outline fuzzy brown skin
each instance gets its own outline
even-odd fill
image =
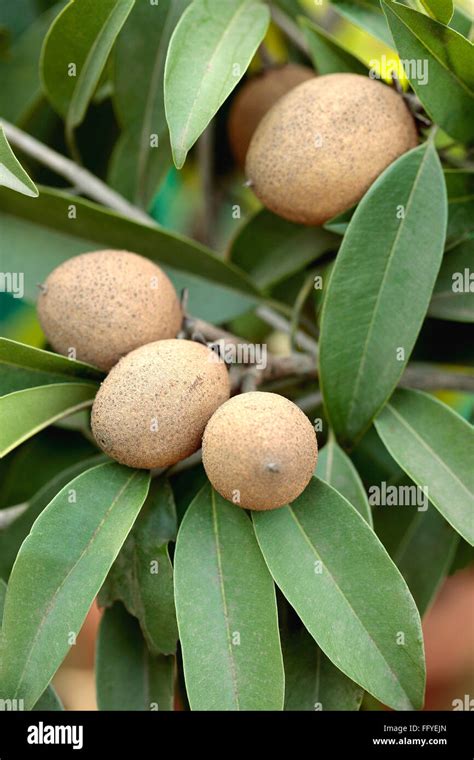
[[[185,340],[164,340],[142,346],[121,359],[102,383],[93,405],[91,421],[94,438],[103,451],[117,461],[128,466],[147,469],[169,466],[189,456],[200,447],[203,431],[209,419],[216,409],[230,397],[230,383],[227,368],[214,352],[202,344]]]
[[[242,87],[233,101],[229,116],[228,127],[229,140],[236,163],[243,168],[249,145],[256,128],[264,116],[281,97],[300,84],[315,77],[315,72],[309,68],[296,64],[290,63],[283,66],[267,69],[262,73],[249,79]]]
[[[244,508],[255,510],[268,510],[278,508],[294,501],[303,491],[312,477],[317,461],[317,442],[314,429],[307,417],[294,403],[277,394],[265,392],[250,392],[232,398],[216,411],[207,425],[203,439],[203,463],[208,477],[214,488],[225,498]]]
[[[181,307],[172,283],[158,266],[144,257],[126,251],[104,250],[80,255],[65,261],[48,276],[38,300],[38,316],[45,334],[55,351],[68,356],[72,347],[76,352],[76,358],[108,371],[120,358],[139,346],[158,340],[175,337],[180,329],[182,318]]]
[[[320,225],[356,204],[383,170],[397,158],[418,144],[418,139],[415,123],[401,96],[385,84],[360,75],[341,73],[318,77],[297,87],[278,102],[262,120],[254,135],[247,155],[246,173],[255,193],[267,208],[290,221],[315,226]]]

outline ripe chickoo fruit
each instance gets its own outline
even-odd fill
[[[118,250],[104,250],[83,254],[70,259],[54,269],[42,286],[38,302],[38,316],[45,335],[55,351],[89,363],[107,371],[123,356],[141,345],[162,339],[174,338],[180,329],[182,318],[181,306],[173,285],[164,272],[150,260],[131,252]]]
[[[317,461],[317,442],[314,428],[304,413],[292,402],[277,394],[266,392],[249,392],[234,397],[218,408],[207,424],[203,439],[203,464],[212,486],[225,498],[244,508],[255,510],[268,510],[283,506],[294,501],[304,490],[312,477]]]
[[[417,145],[418,139],[414,120],[401,96],[392,88],[368,77],[347,73],[337,73],[317,77],[298,86],[278,101],[262,120],[253,137],[247,154],[246,175],[255,193],[265,206],[275,213],[293,222],[317,226],[348,209],[359,201],[377,177],[397,158]]]
[[[228,130],[230,146],[237,164],[243,168],[249,145],[255,131],[262,118],[279,99],[295,87],[307,80],[315,77],[315,72],[309,68],[298,64],[289,63],[285,65],[268,69],[246,81],[234,99],[229,113]]]
[[[103,381],[93,404],[91,422],[93,435],[100,448],[111,457],[124,465],[147,469],[169,466],[189,456],[200,447],[203,431],[212,414],[230,396],[230,383],[227,367],[214,351],[197,342],[176,339],[159,341],[139,347],[120,360]]]

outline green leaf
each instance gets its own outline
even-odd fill
[[[40,69],[44,90],[52,106],[66,121],[66,128],[69,133],[83,121],[86,111],[100,78],[115,40],[134,4],[134,0],[103,0],[99,3],[94,0],[72,0],[55,19],[44,41],[41,57]]]
[[[273,214],[266,209],[262,209],[240,228],[230,247],[230,257],[232,262],[248,273],[259,289],[267,289],[291,275],[297,273],[329,251],[338,247],[340,241],[336,236],[320,228],[311,228],[289,222]]]
[[[72,414],[81,409],[91,406],[98,389],[97,385],[90,383],[59,383],[31,388],[11,393],[0,398],[0,415],[2,419],[2,428],[0,432],[0,456],[3,456],[39,431],[58,420]]]
[[[57,354],[4,338],[0,336],[0,391],[1,395],[14,391],[54,383],[74,382],[78,379],[101,381],[104,377],[104,373],[92,366],[85,363],[73,360]]]
[[[36,711],[61,711],[64,709],[55,691],[52,686],[48,686],[37,702],[33,709]],[[0,577],[0,635],[1,633],[1,625],[3,617],[3,613],[7,590],[7,584]]]
[[[413,76],[410,67],[406,67],[406,74],[414,90],[433,121],[452,137],[461,141],[470,141],[474,136],[474,49],[470,42],[458,33],[434,20],[403,5],[387,0],[383,0],[382,4],[401,59],[411,61],[427,61],[428,81]]]
[[[432,143],[428,142],[404,155],[387,168],[364,196],[351,220],[334,267],[324,305],[321,322],[320,367],[321,386],[328,415],[336,435],[345,441],[352,441],[362,435],[395,388],[404,370],[424,319],[441,262],[446,228],[446,194],[443,175],[438,157]]]
[[[7,527],[0,531],[0,576],[7,579],[10,573],[21,545],[29,533],[35,521],[52,500],[61,490],[65,486],[78,475],[106,460],[105,455],[96,455],[71,466],[56,475],[39,490],[37,494],[32,497],[25,511],[20,515]]]
[[[359,710],[363,695],[363,690],[332,664],[305,629],[301,629],[290,634],[283,642],[283,650],[285,669],[285,711],[355,711]]]
[[[341,45],[338,41],[322,28],[318,26],[305,17],[300,17],[298,20],[308,44],[311,57],[314,65],[320,75],[342,72],[354,73],[367,76],[367,66],[359,59]]]
[[[338,14],[390,47],[394,47],[392,38],[378,0],[333,0],[331,5]]]
[[[100,626],[97,650],[96,671],[97,696],[98,708],[103,711],[173,711],[174,685],[174,657],[152,656],[147,649],[138,623],[135,618],[129,615],[122,604],[117,603],[104,613]]]
[[[474,237],[463,242],[445,254],[441,268],[432,297],[428,314],[433,317],[461,322],[474,323],[474,284],[472,274],[472,268],[474,264]]]
[[[474,438],[472,426],[447,406],[433,397],[421,392],[403,389],[397,391],[376,420],[375,425],[378,433],[391,455],[418,486],[428,488],[430,500],[457,532],[470,543],[474,545],[474,470],[472,466],[472,449]]]
[[[218,3],[211,3],[207,0],[194,0],[182,16],[171,38],[166,61],[164,83],[166,117],[169,127],[174,161],[179,170],[184,164],[187,154],[244,74],[266,32],[270,19],[269,8],[259,0],[228,0]]]
[[[175,654],[178,636],[174,603],[173,572],[168,550],[168,542],[176,539],[177,523],[176,512],[172,490],[168,482],[162,478],[153,482],[145,504],[117,559],[111,569],[99,597],[99,603],[104,606],[109,606],[116,600],[122,601],[129,613],[137,617],[151,654]]]
[[[36,186],[25,171],[14,154],[8,142],[3,128],[0,123],[0,186],[4,186],[19,193],[36,198],[39,194]]]
[[[13,43],[5,59],[0,59],[0,80],[2,84],[0,91],[0,113],[2,117],[12,122],[18,122],[23,121],[30,116],[42,99],[42,92],[39,74],[39,64],[40,54],[44,38],[52,20],[63,6],[65,2],[60,2],[37,18]],[[18,6],[16,1],[13,5]]]
[[[96,595],[134,522],[147,493],[150,474],[111,463],[98,466],[80,475],[61,490],[36,521],[30,534],[23,544],[10,577],[5,605],[2,635],[0,690],[5,697],[24,699],[26,709],[30,709],[42,693],[66,655]]]
[[[209,249],[181,235],[153,226],[148,226],[132,221],[98,205],[56,190],[40,187],[40,197],[34,200],[0,190],[0,224],[2,228],[2,243],[9,252],[9,262],[12,271],[25,272],[25,298],[35,301],[37,293],[37,283],[42,282],[53,269],[65,260],[81,253],[102,248],[125,249],[141,254],[162,265],[175,283],[190,285],[190,298],[189,309],[194,315],[206,318],[195,306],[207,308],[210,296],[221,296],[219,307],[223,306],[223,297],[237,301],[244,311],[261,298],[248,276],[233,265],[224,261]],[[194,289],[205,290],[197,303],[193,298]],[[77,218],[70,218],[73,209]]]
[[[453,0],[420,0],[421,4],[429,15],[430,16],[443,24],[448,25],[452,18],[454,10],[453,4]]]
[[[112,160],[111,173],[112,184],[134,203],[146,208],[153,196],[159,183],[172,162],[165,117],[163,80],[166,54],[171,34],[184,9],[189,5],[189,0],[163,0],[158,4],[152,4],[147,0],[139,0],[135,5],[125,26],[118,38],[115,50],[114,67],[114,84],[113,101],[123,133],[115,148]],[[159,137],[159,145],[153,148],[150,143],[152,135]]]
[[[206,485],[193,501],[185,515],[178,534],[175,556],[175,593],[179,632],[182,647],[187,694],[192,710],[283,710],[284,675],[277,620],[274,586],[256,542],[249,519],[244,511],[226,501]]]
[[[350,678],[386,705],[395,709],[414,709],[422,707],[425,676],[421,627],[418,611],[402,577],[372,530],[346,499],[330,486],[314,478],[303,494],[290,506],[264,513],[254,513],[253,517],[258,541],[274,579],[308,630],[331,661]]]
[[[378,506],[374,508],[375,529],[377,534],[405,579],[412,594],[421,616],[424,615],[449,571],[459,542],[459,536],[430,503],[420,507],[403,505],[391,506]],[[416,487],[406,476],[397,486]]]
[[[347,499],[366,521],[369,525],[373,526],[372,514],[364,487],[356,469],[347,455],[331,436],[325,446],[320,450],[315,474],[322,480],[332,486]]]

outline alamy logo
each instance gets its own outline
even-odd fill
[[[71,745],[75,750],[79,750],[83,748],[83,726],[76,726],[50,725],[40,722],[36,725],[30,725],[28,728],[27,743],[34,745]]]
[[[5,711],[24,711],[24,699],[0,699],[0,712]]]
[[[389,485],[384,481],[379,485],[370,486],[368,490],[368,501],[371,506],[416,506],[419,512],[423,512],[427,511],[429,499],[427,486],[422,487],[415,485]]]
[[[12,272],[0,272],[0,292],[11,293],[14,298],[23,298],[24,294],[24,273]]]

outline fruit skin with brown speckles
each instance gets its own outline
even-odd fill
[[[87,362],[107,371],[123,356],[140,346],[157,340],[175,337],[181,328],[182,311],[175,289],[166,274],[152,261],[134,253],[118,250],[103,250],[82,254],[67,260],[50,273],[42,288],[38,302],[38,316],[45,334],[55,351],[69,356],[73,348],[76,359]]]
[[[293,222],[317,226],[348,209],[359,201],[377,177],[397,158],[417,145],[418,139],[414,120],[402,98],[393,88],[364,76],[347,73],[320,76],[298,86],[280,100],[262,120],[253,137],[247,154],[246,174],[255,193],[265,206],[275,213]]]
[[[92,432],[97,443],[104,452],[117,461],[128,466],[147,469],[169,466],[191,455],[200,447],[204,429],[213,412],[230,397],[230,381],[226,365],[211,349],[199,343],[186,340],[163,340],[140,347],[120,360],[103,382],[94,401],[91,418]]]
[[[271,510],[292,502],[303,492],[312,477],[317,461],[317,442],[314,428],[304,413],[292,402],[277,394],[257,391],[242,394],[234,397],[218,408],[207,424],[203,438],[203,464],[211,484],[222,496],[244,508],[255,510]]]
[[[228,128],[229,140],[232,152],[238,165],[243,168],[249,145],[256,129],[264,116],[277,101],[295,87],[308,80],[315,77],[315,72],[307,67],[292,63],[267,69],[261,73],[247,80],[234,99],[229,113]]]

